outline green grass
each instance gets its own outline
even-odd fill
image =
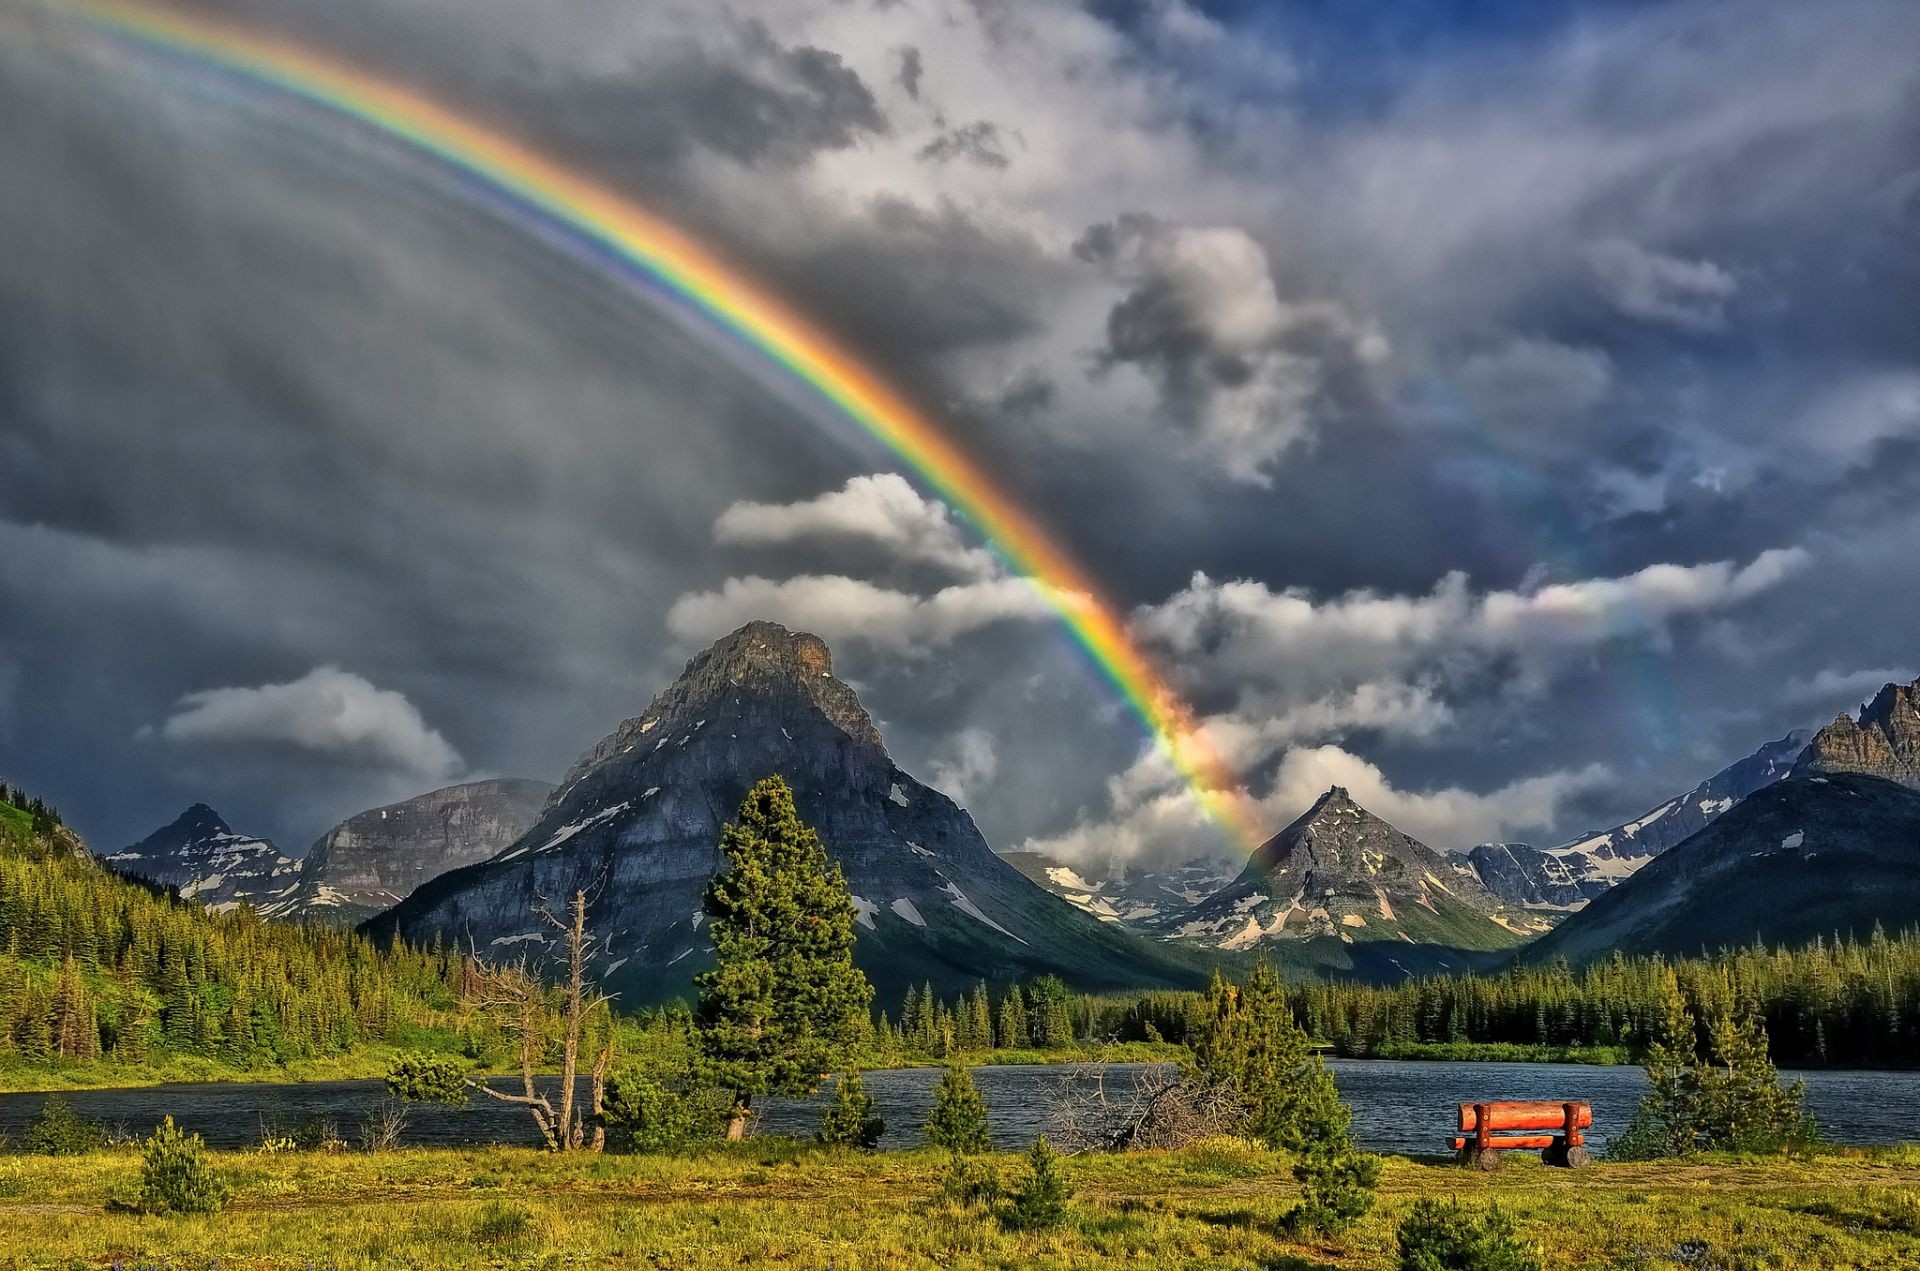
[[[1233,1140],[1177,1152],[1072,1158],[1062,1165],[1075,1192],[1070,1223],[1056,1232],[1010,1233],[987,1213],[937,1198],[942,1159],[930,1151],[860,1155],[815,1150],[784,1140],[761,1140],[680,1157],[556,1157],[526,1149],[414,1150],[389,1154],[209,1154],[235,1194],[227,1212],[206,1218],[154,1218],[118,1211],[110,1203],[137,1186],[138,1153],[115,1149],[77,1158],[0,1158],[0,1267],[140,1266],[331,1267],[672,1267],[938,1268],[1144,1266],[1239,1268],[1393,1267],[1393,1227],[1418,1197],[1456,1195],[1471,1205],[1497,1201],[1557,1268],[1920,1268],[1920,1154],[1910,1151],[1836,1153],[1804,1161],[1724,1159],[1552,1170],[1531,1159],[1512,1159],[1491,1176],[1404,1158],[1388,1159],[1377,1210],[1345,1237],[1298,1242],[1279,1234],[1275,1221],[1297,1194],[1285,1158]],[[1018,1172],[1016,1156],[995,1160],[1003,1176]]]

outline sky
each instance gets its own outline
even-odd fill
[[[227,0],[204,7],[404,82],[565,160],[693,232],[828,329],[930,414],[1085,566],[1236,773],[1257,820],[1277,831],[1331,783],[1436,847],[1561,840],[1638,812],[1792,728],[1823,721],[1920,665],[1920,62],[1920,9],[1909,3],[1297,3],[1022,0],[545,0]],[[555,777],[726,630],[765,617],[824,636],[903,767],[962,800],[995,846],[1136,867],[1235,852],[1034,595],[874,445],[687,323],[481,209],[419,157],[317,113],[138,57],[11,2],[0,13],[0,599],[0,774],[53,800],[97,847],[120,847],[200,800],[295,851],[358,809],[484,774]]]

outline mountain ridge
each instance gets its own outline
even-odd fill
[[[548,935],[533,911],[582,889],[591,893],[590,919],[611,948],[596,972],[633,1001],[683,994],[709,955],[700,896],[718,865],[718,834],[754,781],[780,774],[793,790],[800,811],[845,871],[858,918],[855,956],[886,998],[927,979],[950,990],[1052,972],[1089,988],[1198,984],[1199,965],[1099,922],[1035,886],[993,853],[966,811],[897,767],[854,691],[833,675],[831,654],[817,636],[755,621],[714,642],[639,714],[621,722],[576,762],[528,832],[494,858],[443,875],[362,927],[376,936],[441,934],[477,951],[536,953]]]

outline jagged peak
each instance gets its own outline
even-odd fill
[[[176,830],[198,834],[232,834],[232,828],[217,811],[204,802],[196,802],[186,809],[167,826],[165,830]]]
[[[857,741],[884,751],[881,735],[851,688],[834,676],[830,649],[820,637],[765,620],[754,620],[723,637],[692,658],[674,683],[654,698],[645,711],[625,721],[576,763],[560,784],[557,800],[589,771],[630,747],[639,736],[661,729],[672,733],[680,724],[696,725],[707,717],[715,701],[741,691],[764,693],[790,691],[801,695],[830,722]]]

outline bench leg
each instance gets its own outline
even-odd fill
[[[1488,1149],[1484,1150],[1471,1143],[1458,1151],[1456,1161],[1461,1167],[1477,1169],[1486,1172],[1491,1172],[1499,1168],[1499,1150]]]
[[[1553,1145],[1542,1150],[1542,1159],[1548,1165],[1557,1167],[1574,1168],[1582,1167],[1591,1163],[1591,1155],[1581,1142],[1569,1145],[1565,1137],[1561,1136],[1556,1139]]]

